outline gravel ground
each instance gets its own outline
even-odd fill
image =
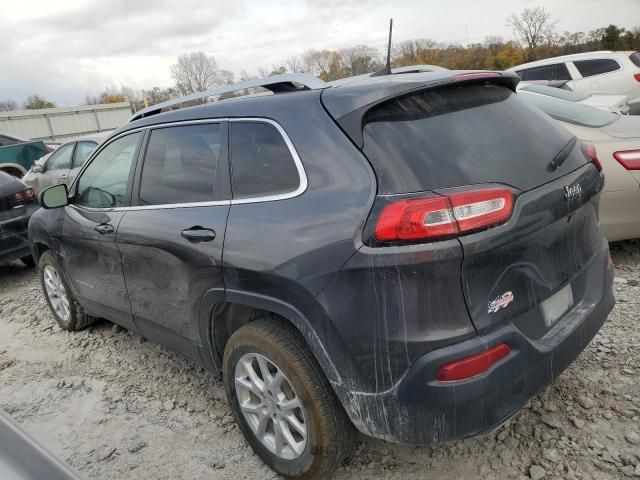
[[[248,448],[232,419],[221,381],[172,352],[104,321],[78,334],[61,331],[54,323],[39,289],[36,273],[18,263],[0,268],[0,406],[51,450],[89,478],[110,479],[122,478],[169,479],[276,478]],[[640,242],[624,242],[611,246],[617,270],[615,284],[617,305],[602,331],[574,364],[509,422],[485,437],[424,448],[404,447],[362,437],[356,451],[334,478],[443,479],[479,479],[528,478],[587,479],[640,478],[640,291]]]

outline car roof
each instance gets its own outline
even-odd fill
[[[586,59],[591,59],[604,58],[622,55],[627,56],[634,52],[628,51],[619,51],[603,50],[601,51],[597,51],[572,54],[548,58],[526,63],[509,68],[507,71],[518,71],[522,69],[548,65],[562,62]]]

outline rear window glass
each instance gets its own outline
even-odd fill
[[[405,193],[491,182],[503,183],[527,190],[554,178],[547,168],[548,163],[572,138],[571,133],[559,127],[540,111],[528,105],[509,89],[490,85],[477,85],[440,88],[420,92],[391,100],[375,107],[366,114],[364,120],[364,151],[374,167],[378,180],[379,194]],[[566,162],[554,174],[559,174],[571,162]]]
[[[574,64],[582,76],[583,77],[587,77],[610,72],[620,69],[620,65],[613,59],[596,59],[592,60],[573,61]]]
[[[290,151],[282,136],[273,125],[261,122],[231,122],[231,163],[233,194],[234,198],[243,198],[276,195],[295,191],[300,183],[299,174]]]
[[[631,54],[629,58],[636,66],[640,67],[640,53],[638,52],[634,52],[636,53]]]
[[[525,91],[532,92],[574,102],[579,102],[589,97],[589,95],[578,94],[578,93],[568,90],[552,87],[541,85],[528,85],[521,88],[521,90]]]
[[[530,102],[541,110],[555,119],[576,125],[597,128],[607,125],[611,123],[619,117],[615,114],[588,106],[551,97],[529,94],[522,92],[524,99]]]

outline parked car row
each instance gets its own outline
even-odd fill
[[[599,330],[613,306],[613,269],[607,242],[600,231],[599,202],[606,184],[602,169],[633,163],[626,145],[616,143],[618,116],[577,103],[523,91],[516,95],[517,75],[507,72],[458,72],[423,67],[381,72],[330,84],[304,74],[283,75],[217,87],[198,95],[204,98],[261,86],[275,93],[173,110],[180,103],[198,96],[176,99],[138,111],[132,120],[107,138],[81,167],[74,182],[41,190],[41,208],[30,219],[29,234],[45,297],[57,322],[64,330],[81,330],[100,316],[178,351],[206,369],[222,372],[229,403],[239,428],[258,456],[277,472],[289,478],[321,478],[330,474],[351,451],[355,432],[414,446],[467,437],[491,430],[517,412],[535,394],[568,367]],[[595,144],[583,141],[558,123],[574,118],[554,106],[547,115],[536,105],[549,99],[578,109],[579,126],[605,130]],[[621,184],[635,176],[619,171]]]
[[[609,51],[599,51],[555,57],[528,63],[513,67],[508,71],[513,71],[524,81],[549,80],[547,81],[564,80],[570,89],[580,94],[600,94],[623,95],[627,98],[633,113],[640,113],[640,105],[640,52],[626,51],[619,52]]]

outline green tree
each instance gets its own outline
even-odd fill
[[[51,108],[55,108],[55,103],[51,101],[47,100],[43,98],[38,95],[30,95],[26,100],[22,106],[26,109],[38,109]]]

